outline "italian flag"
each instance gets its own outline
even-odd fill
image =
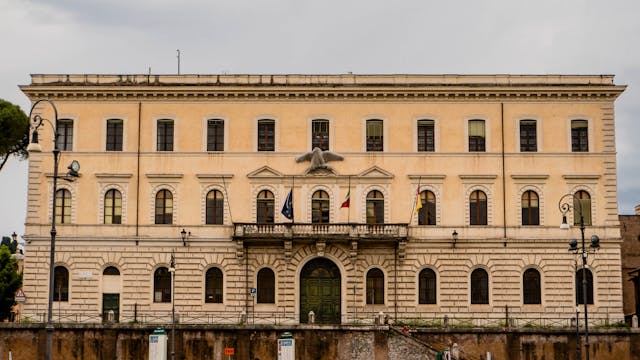
[[[341,207],[342,208],[346,207],[349,208],[350,206],[350,190],[349,190],[344,201],[342,202]]]

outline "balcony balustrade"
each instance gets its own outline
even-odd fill
[[[248,223],[234,223],[234,237],[246,239],[258,239],[262,238],[275,239],[313,239],[324,238],[349,240],[366,239],[406,239],[408,232],[408,224],[368,224],[346,223],[321,224],[303,223],[286,223],[270,224]]]

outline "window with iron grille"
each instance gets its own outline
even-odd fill
[[[219,268],[213,267],[208,269],[205,275],[205,303],[223,303],[223,276],[222,272]]]
[[[583,268],[576,271],[576,280],[575,284],[576,288],[576,304],[584,304],[583,289]],[[587,304],[594,304],[593,283],[593,276],[592,272],[588,269],[584,269],[586,273],[587,287]]]
[[[482,269],[475,269],[471,275],[471,304],[489,304],[489,288],[488,275],[486,271]]]
[[[540,273],[535,269],[530,268],[525,271],[523,275],[523,304],[541,304],[541,282]]]
[[[426,268],[419,273],[419,304],[436,304],[436,274],[432,269]]]
[[[367,272],[366,279],[366,304],[384,304],[384,274],[381,269],[376,268],[372,268]]]
[[[53,300],[61,302],[67,302],[69,298],[69,273],[67,269],[63,266],[55,266],[54,273],[54,287]]]
[[[275,277],[274,273],[271,269],[267,268],[263,268],[258,271],[257,277],[257,303],[275,303]]]
[[[154,297],[153,301],[157,303],[171,303],[171,275],[166,267],[160,267],[154,271]]]

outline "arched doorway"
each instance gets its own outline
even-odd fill
[[[341,321],[341,278],[340,271],[336,264],[325,258],[317,258],[310,261],[303,267],[300,277],[300,323],[307,323],[309,312],[313,311],[315,315],[315,322],[318,324],[339,324]]]

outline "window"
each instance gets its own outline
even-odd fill
[[[489,304],[489,292],[488,275],[486,271],[482,269],[475,269],[471,275],[471,304]]]
[[[469,151],[478,152],[482,152],[486,151],[485,146],[485,120],[470,120],[468,123],[468,131]]]
[[[572,148],[572,152],[589,152],[588,141],[588,124],[587,120],[571,120],[571,134]]]
[[[121,224],[122,218],[122,197],[120,191],[115,189],[111,189],[106,192],[104,200],[104,224]]]
[[[69,119],[59,119],[56,124],[56,130],[57,134],[56,143],[58,150],[63,151],[73,151],[73,120]]]
[[[579,226],[580,224],[580,217],[582,216],[585,226],[592,226],[591,207],[591,199],[589,193],[583,190],[575,192],[573,199],[574,219],[574,225]]]
[[[487,225],[487,197],[484,191],[476,190],[471,193],[469,201],[470,201],[470,225]]]
[[[436,275],[434,271],[430,269],[426,268],[419,273],[419,304],[436,304]]]
[[[372,268],[367,272],[366,279],[366,304],[384,304],[384,273],[380,269],[376,268]]]
[[[366,204],[366,217],[367,224],[380,224],[384,223],[384,196],[380,191],[374,190],[367,193]]]
[[[274,223],[274,196],[272,192],[267,190],[263,190],[259,192],[257,199],[257,223]]]
[[[205,276],[205,303],[223,303],[223,276],[222,272],[219,268],[213,267],[208,269]]]
[[[417,131],[417,150],[420,152],[431,152],[435,151],[434,130],[434,120],[418,120]]]
[[[206,200],[206,224],[215,224],[219,225],[223,224],[224,204],[224,200],[223,196],[221,192],[217,190],[212,190],[207,193]]]
[[[58,189],[56,193],[55,203],[56,211],[55,223],[60,224],[66,224],[71,222],[71,194],[69,190],[65,189]]]
[[[383,151],[383,120],[366,120],[366,151]]]
[[[257,275],[257,303],[275,303],[275,277],[274,273],[271,269],[267,268],[262,268]]]
[[[576,304],[584,304],[583,291],[583,268],[576,271],[576,277],[575,275],[576,281],[575,283],[576,287]],[[593,277],[592,272],[588,269],[584,269],[586,273],[587,287],[587,304],[594,304],[593,289]]]
[[[536,120],[520,120],[520,152],[537,152],[537,143]]]
[[[522,225],[539,225],[539,197],[535,191],[528,190],[524,192],[521,199],[521,203]]]
[[[207,151],[224,151],[224,120],[220,119],[211,119],[207,121]]]
[[[258,151],[275,151],[275,120],[264,119],[258,121]]]
[[[154,302],[159,303],[167,303],[171,302],[171,275],[166,267],[160,267],[154,271]]]
[[[158,120],[157,125],[157,151],[173,151],[174,133],[174,124],[173,120],[166,119],[162,120]]]
[[[324,151],[329,149],[329,121],[322,119],[312,120],[312,149],[317,147]]]
[[[330,218],[329,201],[329,195],[325,191],[319,190],[313,193],[312,200],[312,223],[329,223]]]
[[[535,269],[530,268],[525,271],[523,275],[523,304],[541,304],[541,286],[540,273]]]
[[[116,267],[112,266],[109,266],[103,270],[103,275],[116,276],[120,275],[120,273],[118,269]]]
[[[436,207],[435,196],[433,192],[426,190],[420,193],[420,199],[423,206],[419,209],[418,216],[418,221],[419,225],[436,225]]]
[[[108,119],[107,122],[106,147],[106,151],[122,151],[123,143],[123,121],[118,119]]]
[[[62,301],[67,302],[69,295],[69,272],[65,267],[61,266],[55,266],[54,273],[54,288],[53,301]]]
[[[157,192],[155,202],[155,224],[172,224],[173,196],[170,190],[164,189]]]

